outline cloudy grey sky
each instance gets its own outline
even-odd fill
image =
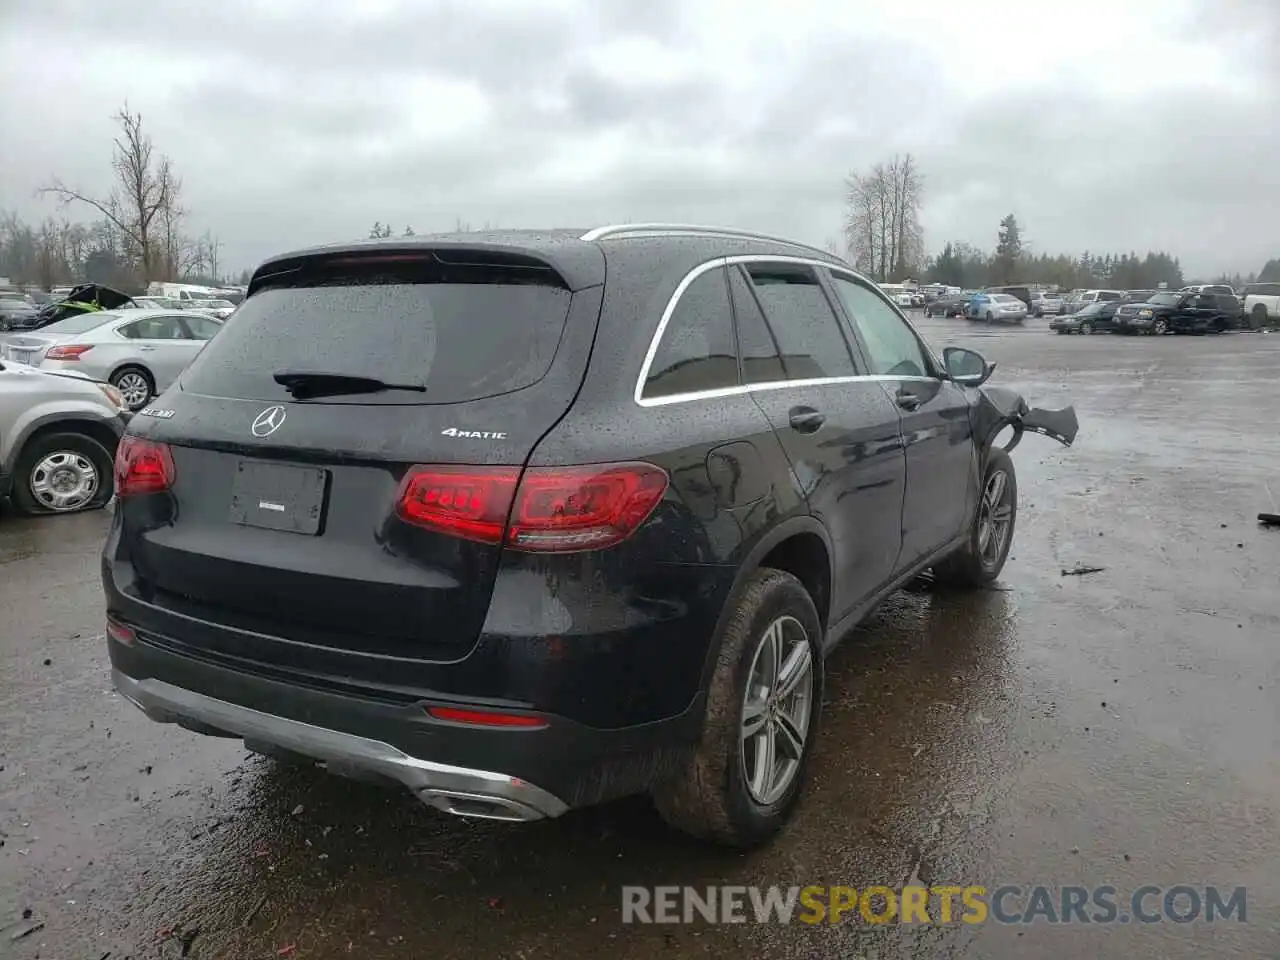
[[[692,221],[759,228],[820,244],[840,233],[845,174],[905,150],[917,154],[926,175],[925,230],[929,250],[956,239],[991,248],[1001,215],[1015,211],[1034,250],[1170,250],[1191,273],[1258,269],[1280,249],[1280,0],[772,0],[221,0],[0,0],[0,206],[33,218],[58,210],[32,193],[53,174],[86,191],[108,190],[112,114],[126,98],[182,175],[193,229],[220,235],[225,265],[240,269],[285,248],[364,235],[375,219],[424,231],[452,228],[456,219],[503,226],[584,225],[622,220]]]

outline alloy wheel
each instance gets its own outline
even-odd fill
[[[1008,502],[1011,489],[1006,471],[998,470],[993,473],[987,482],[979,509],[978,524],[978,554],[984,566],[992,567],[999,561],[1008,540],[1012,521],[1013,506]]]
[[[814,669],[812,651],[806,630],[796,618],[785,615],[777,618],[764,631],[753,658],[742,710],[740,755],[744,782],[753,800],[764,807],[777,802],[793,784],[799,771],[809,733],[814,703]]]

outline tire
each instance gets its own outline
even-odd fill
[[[932,307],[926,307],[924,311],[924,316],[927,318],[932,318],[933,316]]]
[[[703,726],[696,747],[680,769],[653,787],[651,794],[659,814],[671,826],[690,835],[740,849],[766,843],[785,825],[800,798],[819,725],[823,684],[822,627],[811,596],[792,574],[764,567],[752,574],[735,601],[722,633],[716,638],[717,658],[709,686]],[[790,730],[800,730],[803,718],[802,745],[787,759],[789,780],[779,776],[772,791],[764,789],[761,782],[749,783],[749,772],[756,769],[760,739],[747,740],[743,731],[748,697],[780,645],[783,661],[801,665],[807,655],[808,671],[790,707],[761,705],[762,731],[773,731],[774,743],[781,747],[786,738],[779,718],[791,716]],[[803,688],[807,684],[807,703],[801,705]],[[772,642],[776,631],[780,643]]]
[[[1058,328],[1055,332],[1059,335],[1065,335],[1068,331],[1063,328]]]
[[[978,508],[972,520],[968,538],[963,546],[934,567],[935,580],[940,584],[965,588],[978,588],[988,585],[998,577],[1008,557],[1016,527],[1017,505],[1017,486],[1016,473],[1009,453],[995,446],[988,454]],[[1004,520],[1002,540],[992,541],[997,529],[986,530],[985,526],[992,516],[991,500],[998,476],[1004,476],[1004,482],[996,496],[996,513]]]
[[[1249,316],[1249,328],[1253,330],[1261,329],[1267,325],[1268,318],[1266,306],[1259,303],[1254,306]]]
[[[11,494],[12,503],[22,513],[29,515],[71,513],[100,508],[110,500],[114,492],[113,459],[110,453],[94,439],[82,433],[57,433],[39,436],[25,445],[18,459]]]
[[[993,314],[988,311],[985,316],[985,322],[989,324],[993,322]]]
[[[131,411],[136,411],[144,407],[155,394],[155,380],[148,371],[138,366],[127,366],[118,370],[111,375],[109,382],[122,392]],[[143,389],[147,395],[142,396]]]
[[[1157,318],[1153,323],[1151,330],[1153,335],[1158,336],[1164,336],[1168,331],[1168,322],[1163,318]]]
[[[1091,323],[1087,321],[1080,323],[1079,332],[1082,335],[1088,336],[1092,334],[1094,329]]]

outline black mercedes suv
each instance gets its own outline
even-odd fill
[[[1009,551],[1018,502],[1009,450],[1026,429],[1073,442],[1075,411],[1031,411],[1015,392],[984,386],[995,365],[954,347],[940,361],[883,293],[832,255],[794,242],[731,230],[648,224],[579,231],[472,233],[331,246],[280,256],[257,269],[243,305],[174,386],[136,417],[116,456],[118,506],[103,556],[109,651],[117,689],[154,719],[245,741],[249,749],[288,760],[309,759],[337,773],[400,782],[434,807],[462,815],[528,821],[630,793],[648,792],[670,824],[733,845],[752,845],[772,836],[793,809],[820,723],[824,654],[888,592],[930,567],[941,581],[979,586],[997,576]]]

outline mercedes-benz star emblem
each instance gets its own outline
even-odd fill
[[[263,410],[254,420],[251,429],[254,436],[263,439],[277,431],[286,419],[286,412],[283,406],[276,405]]]

